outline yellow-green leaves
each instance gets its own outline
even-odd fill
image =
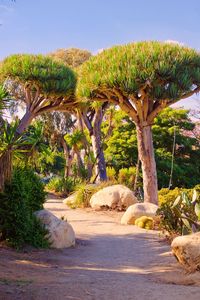
[[[76,85],[76,76],[74,72],[69,68],[63,64],[58,62],[53,61],[50,57],[45,57],[41,55],[17,54],[19,55],[12,55],[6,58],[2,63],[0,70],[1,77],[8,78],[20,82],[20,84],[24,85],[28,82],[31,84],[36,84],[40,89],[42,93],[48,94],[53,92],[54,95],[58,95],[67,96],[72,93],[73,95]]]
[[[164,99],[173,100],[178,97],[179,98],[186,93],[190,92],[191,90],[200,85],[200,55],[192,49],[173,44],[162,43],[154,41],[133,43],[127,45],[115,46],[102,52],[85,63],[79,68],[80,81],[78,85],[78,96],[85,97],[96,98],[105,88],[111,92],[116,88],[126,95],[137,95],[146,82],[149,81],[151,86],[148,91],[150,98],[156,100]]]

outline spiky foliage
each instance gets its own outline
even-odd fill
[[[41,55],[18,54],[16,55],[12,55],[6,58],[2,63],[0,71],[1,79],[7,79],[18,83],[18,90],[13,91],[16,97],[23,91],[24,93],[24,100],[29,108],[34,106],[33,112],[37,115],[43,112],[55,110],[65,110],[73,104],[74,100],[74,92],[76,85],[76,77],[73,71],[69,68],[60,63],[54,61],[49,57],[45,57]]]
[[[122,106],[132,117],[136,122],[140,118],[146,119],[146,121],[151,121],[160,110],[169,105],[183,98],[185,98],[200,90],[200,56],[195,50],[174,44],[155,42],[157,41],[149,42],[139,42],[120,46],[116,46],[104,51],[98,55],[93,57],[80,68],[80,81],[78,87],[78,94],[82,97],[96,99],[109,99],[113,102]],[[148,104],[142,116],[140,116],[144,102]]]
[[[0,85],[0,115],[2,114],[2,110],[6,108],[7,104],[6,97],[8,96],[7,92],[4,88],[4,87]]]
[[[64,138],[69,146],[72,147],[76,146],[75,147],[79,148],[81,147],[83,143],[84,133],[81,131],[77,129],[71,134],[66,134],[64,137]]]

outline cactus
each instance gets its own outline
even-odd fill
[[[137,218],[135,221],[135,225],[141,228],[143,228],[149,230],[153,229],[153,218],[145,216],[144,216]]]

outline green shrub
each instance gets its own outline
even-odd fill
[[[175,189],[171,190],[167,189],[169,188],[164,188],[159,191],[158,193],[158,197],[159,205],[161,205],[168,202],[174,201],[182,192],[186,193],[187,196],[191,198],[193,193],[194,189],[198,192],[198,198],[200,194],[200,185],[196,185],[194,188],[190,189],[178,188],[177,186]]]
[[[7,241],[10,245],[16,248],[20,248],[27,244],[31,245],[35,247],[48,247],[49,243],[45,238],[47,232],[36,218],[33,213],[35,211],[43,208],[43,204],[45,200],[45,194],[43,185],[40,181],[39,177],[36,176],[32,170],[25,168],[16,168],[13,173],[12,179],[10,183],[5,185],[4,193],[0,193],[0,238]]]
[[[115,184],[113,182],[109,181],[105,182],[104,182],[97,184],[88,184],[84,183],[80,184],[77,185],[75,191],[76,189],[75,200],[68,205],[72,208],[78,208],[76,207],[83,208],[90,207],[90,200],[93,194],[94,194],[105,187]]]
[[[12,182],[6,185],[3,193],[0,193],[0,238],[7,241],[10,245],[16,248],[19,248],[27,244],[31,245],[35,247],[48,247],[48,243],[44,236],[48,233],[41,225],[32,212],[43,208],[43,204],[45,200],[45,194],[43,184],[41,183],[39,178],[31,170],[26,168],[20,169],[21,168],[16,168],[13,173]]]
[[[108,167],[106,168],[107,176],[109,181],[113,181],[113,183],[116,179],[116,172],[114,168],[112,167]]]
[[[156,213],[161,216],[161,227],[168,231],[170,233],[183,234],[181,235],[190,233],[194,231],[200,231],[200,223],[199,225],[200,217],[200,200],[198,194],[195,189],[190,197],[186,192],[182,192],[175,198],[162,203],[160,207]]]
[[[131,188],[132,186],[133,188],[136,174],[136,169],[135,167],[132,167],[128,168],[124,168],[119,170],[118,177],[118,182],[121,184],[123,184]]]
[[[52,178],[51,178],[49,182],[48,182],[46,186],[49,191],[61,192],[63,188],[63,185],[62,178],[58,177],[54,177]]]
[[[77,182],[73,178],[69,177],[65,179],[66,178],[57,177],[53,177],[46,186],[49,191],[60,192],[62,192],[68,194],[74,191],[75,186]]]
[[[169,188],[164,188],[159,191],[158,194],[158,199],[159,205],[161,205],[168,202],[174,201],[178,196],[181,192],[182,190],[183,189],[179,188],[176,187],[175,189],[171,190],[167,189]]]

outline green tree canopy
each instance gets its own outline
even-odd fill
[[[8,57],[1,63],[0,74],[2,80],[6,80],[8,88],[16,100],[20,100],[24,102],[26,106],[26,114],[22,120],[17,133],[21,133],[30,123],[32,119],[44,112],[57,111],[67,111],[75,107],[75,96],[74,96],[76,85],[76,75],[70,68],[61,63],[55,61],[49,57],[45,57],[41,55],[35,55],[24,54],[20,55],[12,55]]]
[[[200,56],[195,50],[177,45],[157,42],[142,42],[129,44],[120,46],[116,46],[104,51],[98,55],[93,57],[80,67],[80,80],[78,86],[78,93],[81,97],[103,99],[108,98],[112,101],[118,104],[122,104],[126,106],[127,110],[134,106],[131,100],[139,101],[147,93],[150,103],[148,110],[149,113],[158,107],[164,102],[163,107],[171,104],[183,98],[187,97],[200,90]],[[136,114],[133,115],[135,120]]]
[[[69,68],[58,62],[53,61],[51,58],[40,55],[16,54],[17,55],[12,55],[6,58],[2,63],[0,71],[1,76],[5,79],[10,79],[15,81],[20,84],[25,88],[31,85],[37,87],[43,95],[47,97],[50,96],[57,97],[62,96],[66,97],[73,96],[76,85],[76,77],[73,71]]]

